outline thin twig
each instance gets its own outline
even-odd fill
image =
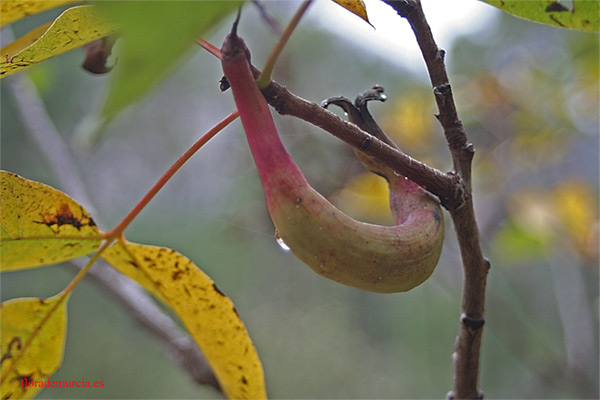
[[[258,0],[252,0],[253,5],[256,6],[261,17],[267,26],[277,35],[282,35],[283,30],[279,24],[274,18],[270,16],[262,2]]]
[[[450,211],[459,243],[463,265],[464,277],[462,306],[459,331],[453,356],[454,366],[454,378],[453,391],[447,395],[451,398],[482,398],[483,394],[477,387],[481,342],[484,320],[484,308],[486,279],[490,264],[483,256],[479,239],[479,235],[473,206],[471,180],[471,166],[474,153],[473,146],[468,142],[466,133],[462,124],[458,117],[444,61],[444,51],[438,48],[424,14],[420,0],[383,0],[397,11],[399,15],[407,19],[416,37],[428,70],[439,112],[438,119],[442,126],[452,155],[454,170],[461,179],[463,187],[464,203],[462,207]]]
[[[90,271],[90,275],[100,286],[119,300],[137,322],[157,337],[171,358],[178,364],[199,384],[209,385],[220,390],[215,376],[192,338],[156,305],[148,293],[132,281],[118,273],[104,263],[100,261]],[[13,95],[27,132],[40,149],[48,164],[63,189],[84,205],[90,211],[94,208],[93,202],[85,191],[85,185],[77,170],[75,161],[69,149],[50,118],[43,103],[31,81],[26,74],[22,73],[5,79],[4,83],[8,86]],[[69,263],[81,269],[82,265],[75,259]]]

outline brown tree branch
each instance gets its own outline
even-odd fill
[[[465,204],[461,207],[450,211],[459,243],[463,265],[464,276],[462,308],[459,331],[453,356],[454,366],[454,378],[453,391],[447,395],[451,398],[482,398],[483,394],[477,388],[481,340],[484,321],[484,308],[486,279],[490,264],[483,256],[479,239],[479,235],[473,206],[471,180],[471,165],[474,152],[473,146],[468,142],[466,133],[458,116],[444,62],[444,51],[438,48],[424,14],[420,0],[383,0],[388,4],[401,16],[407,19],[412,28],[426,64],[428,70],[439,112],[438,119],[442,126],[452,155],[454,170],[461,179],[463,184]]]

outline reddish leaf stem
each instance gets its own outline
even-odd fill
[[[106,238],[113,238],[121,236],[128,226],[171,178],[183,165],[189,159],[206,143],[230,123],[237,118],[239,114],[235,109],[232,113],[216,125],[195,143],[171,166],[127,216],[112,230],[106,233]]]
[[[219,59],[221,59],[221,53],[220,49],[211,43],[204,39],[200,38],[199,37],[196,41],[198,45],[199,45],[210,53],[212,54]]]

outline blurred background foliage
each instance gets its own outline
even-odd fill
[[[598,398],[598,268],[599,74],[598,36],[534,24],[497,12],[479,31],[455,39],[447,49],[447,62],[460,116],[476,149],[474,164],[474,195],[485,254],[491,258],[480,384],[487,398]],[[448,216],[446,242],[440,264],[429,281],[407,294],[386,295],[366,293],[322,279],[276,245],[259,182],[238,121],[216,137],[186,165],[128,229],[127,237],[136,242],[168,246],[190,257],[232,298],[262,357],[271,398],[442,398],[451,387],[452,373],[451,358],[459,317],[462,273],[458,248]],[[115,226],[179,155],[234,107],[229,93],[219,93],[220,63],[198,47],[147,99],[127,109],[109,126],[106,138],[91,152],[72,148],[86,185],[98,223],[105,231]],[[427,75],[381,53],[365,51],[358,36],[333,30],[315,18],[317,4],[294,35],[276,69],[276,80],[312,102],[340,94],[350,98],[377,83],[385,86],[389,101],[371,106],[372,112],[389,135],[410,155],[444,171],[452,167],[441,130],[432,114],[436,112]],[[87,278],[74,294],[69,306],[69,328],[64,364],[53,380],[104,380],[104,389],[44,389],[38,398],[218,398],[212,389],[197,386],[167,358],[152,336],[135,324],[118,303]],[[385,184],[364,171],[347,146],[320,130],[289,117],[276,117],[276,122],[292,154],[313,185],[352,215],[371,221],[389,223]],[[80,121],[100,108],[111,76],[92,76],[80,68],[83,54],[78,49],[27,71],[64,141],[73,145]],[[1,83],[1,168],[60,188],[41,149],[37,148],[22,123],[29,110],[18,110],[6,78]],[[63,288],[76,271],[67,265],[2,274],[1,300],[22,296],[51,296]],[[246,7],[241,27],[256,65],[262,65],[278,36],[263,21],[255,7]],[[297,3],[265,2],[268,13],[284,26]],[[55,10],[13,25],[16,37],[59,13]],[[219,45],[232,22],[228,20],[207,39]]]

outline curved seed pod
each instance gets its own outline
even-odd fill
[[[443,241],[443,221],[440,208],[436,201],[421,188],[412,182],[402,179],[393,184],[405,195],[392,203],[392,210],[396,218],[396,226],[381,226],[356,221],[340,211],[310,186],[302,173],[293,161],[280,140],[267,104],[256,83],[250,69],[245,43],[232,32],[226,39],[221,50],[223,70],[231,88],[262,183],[269,213],[279,236],[290,248],[295,255],[319,274],[335,281],[369,291],[384,293],[408,291],[421,283],[431,275],[438,261]]]

